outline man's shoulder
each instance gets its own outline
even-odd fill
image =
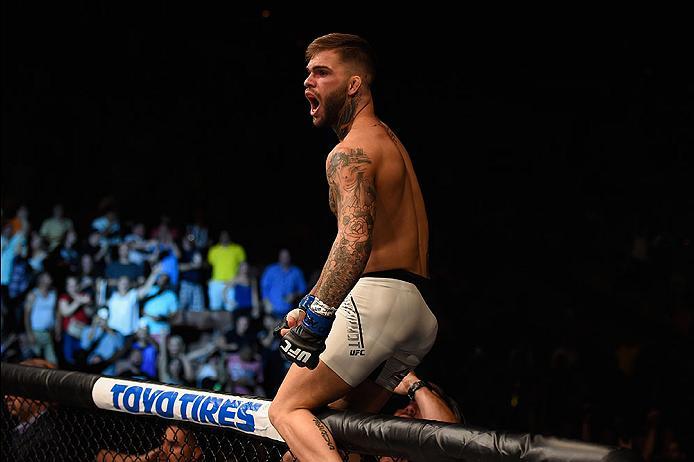
[[[337,153],[347,153],[362,152],[366,153],[370,156],[382,154],[386,145],[387,138],[382,136],[382,132],[380,133],[375,131],[371,133],[361,133],[352,137],[348,136],[334,147],[329,156],[335,155]]]
[[[376,142],[372,141],[366,141],[360,144],[359,139],[345,140],[334,147],[326,159],[326,169],[329,173],[337,169],[349,165],[355,165],[359,164],[368,169],[374,168],[379,164],[384,152],[383,146]]]

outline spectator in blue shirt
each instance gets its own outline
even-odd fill
[[[107,321],[109,316],[108,308],[103,307],[98,310],[97,315],[93,318],[91,326],[83,330],[80,341],[82,349],[89,352],[86,359],[87,364],[95,366],[105,363],[109,365],[103,369],[102,375],[115,375],[115,367],[112,361],[109,363],[114,357],[124,346],[124,337],[118,332],[108,327]]]
[[[278,263],[270,265],[265,269],[261,279],[261,289],[266,313],[270,314],[274,317],[282,319],[293,307],[295,299],[305,293],[307,288],[305,279],[302,271],[298,267],[291,264],[291,256],[289,250],[285,249],[281,249],[279,253],[279,259]]]
[[[159,240],[154,250],[154,257],[161,265],[162,272],[168,275],[170,285],[172,290],[177,290],[179,282],[179,260],[181,256],[180,249],[173,239],[170,231],[165,227],[160,229],[159,236]]]
[[[146,320],[150,335],[154,339],[159,343],[163,337],[164,339],[170,332],[170,323],[178,310],[178,300],[176,294],[170,289],[170,280],[168,274],[162,272],[157,275],[157,284],[153,286],[143,300],[143,319]]]

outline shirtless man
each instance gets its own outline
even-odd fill
[[[341,460],[333,438],[312,410],[332,403],[332,407],[353,409],[365,412],[378,412],[407,373],[415,368],[432,347],[437,333],[437,322],[422,295],[428,280],[428,223],[422,194],[408,153],[393,132],[376,117],[370,87],[373,77],[373,61],[369,46],[361,37],[344,34],[331,34],[317,38],[306,50],[308,76],[304,83],[314,127],[333,127],[340,141],[327,157],[326,164],[330,206],[337,218],[337,235],[317,283],[296,309],[289,313],[278,331],[282,335],[281,354],[293,362],[269,410],[270,420],[288,445],[294,457],[303,462]]]

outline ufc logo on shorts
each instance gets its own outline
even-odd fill
[[[288,356],[295,359],[299,362],[305,363],[311,358],[311,352],[303,351],[298,347],[294,349],[291,349],[291,344],[285,339],[281,348]]]

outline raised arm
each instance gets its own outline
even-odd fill
[[[156,283],[157,278],[161,271],[161,264],[157,264],[153,269],[151,273],[146,281],[144,285],[143,285],[137,289],[137,295],[138,301],[146,297],[152,287]]]
[[[64,317],[68,317],[75,313],[79,307],[91,301],[91,297],[81,295],[77,295],[72,302],[68,302],[65,298],[61,298],[58,303],[59,303],[59,311],[60,315]]]

